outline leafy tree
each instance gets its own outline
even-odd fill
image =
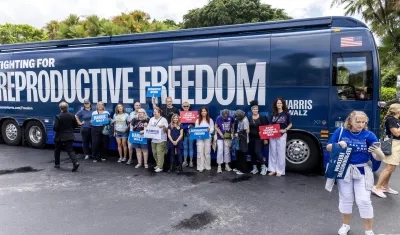
[[[48,37],[44,30],[38,29],[32,26],[25,24],[10,24],[6,23],[8,24],[0,25],[0,44],[7,44],[20,43],[33,42],[46,40]]]
[[[385,87],[389,87],[393,88],[396,87],[397,78],[397,74],[395,70],[395,68],[387,67],[386,67],[382,69],[382,74],[381,78],[382,86]]]
[[[380,49],[380,56],[383,63],[398,68],[400,67],[400,1],[396,0],[333,0],[331,6],[338,5],[345,5],[346,15],[353,15],[356,13],[361,14],[364,20],[371,25],[372,31],[382,38],[382,46]],[[400,74],[400,69],[397,70]]]
[[[183,16],[183,28],[192,28],[225,25],[248,23],[277,20],[292,19],[285,12],[283,9],[272,8],[269,4],[264,4],[259,0],[210,0],[208,4],[201,8],[193,9]]]
[[[57,39],[66,39],[79,38],[83,38],[88,36],[88,32],[86,31],[84,26],[80,21],[80,17],[74,14],[70,14],[66,19],[59,24],[59,29],[57,33]]]

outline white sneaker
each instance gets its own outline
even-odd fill
[[[266,175],[267,173],[267,168],[266,167],[262,167],[260,175],[261,174],[262,175]]]
[[[253,170],[249,173],[253,174],[257,174],[258,172],[258,171],[257,167],[253,167]]]
[[[383,192],[382,190],[376,188],[376,186],[373,186],[372,191],[374,194],[382,198],[386,198],[387,197]]]
[[[132,159],[129,159],[126,164],[127,165],[133,164],[132,163]]]
[[[237,170],[236,173],[238,175],[243,175],[245,173],[240,172],[242,171]]]
[[[134,167],[137,168],[139,168],[143,165],[139,164],[138,164]]]
[[[182,165],[182,167],[187,167],[188,165],[188,164],[185,160]]]
[[[126,160],[128,159],[124,157],[123,159],[122,157],[122,162],[128,161]]]
[[[193,166],[193,162],[190,162],[189,167],[192,168]]]
[[[158,166],[155,166],[154,169],[157,170],[158,168]]]
[[[367,231],[365,231],[365,235],[374,235],[374,232],[371,230]]]
[[[217,173],[222,173],[222,168],[219,164],[218,168]]]
[[[122,162],[122,158],[120,157],[117,162],[119,163]]]
[[[148,169],[148,164],[146,164],[144,165],[145,169]]]
[[[229,172],[233,170],[229,167],[228,163],[225,163],[225,170]]]
[[[343,224],[341,228],[338,230],[338,234],[341,235],[347,235],[350,230],[350,225],[344,224]]]
[[[381,190],[385,193],[394,194],[394,195],[398,195],[400,193],[398,191],[391,189],[393,188],[389,188],[387,189],[386,189]]]
[[[89,155],[86,155],[85,158],[85,160],[89,159]]]
[[[154,171],[157,172],[162,172],[164,170],[160,168],[158,168]]]

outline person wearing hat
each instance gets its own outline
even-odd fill
[[[83,150],[85,155],[85,159],[89,159],[91,157],[92,153],[91,148],[90,146],[92,141],[91,134],[91,127],[92,129],[91,122],[92,111],[91,108],[91,103],[89,99],[85,99],[84,102],[84,107],[75,115],[78,125],[82,126],[81,127],[80,131],[82,138],[82,142]]]

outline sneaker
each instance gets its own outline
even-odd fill
[[[164,170],[160,168],[158,168],[154,171],[157,172],[162,172]]]
[[[103,162],[107,160],[108,159],[102,158],[101,157],[101,161],[103,161]]]
[[[374,194],[382,198],[386,198],[387,197],[382,190],[376,188],[376,186],[373,186],[372,191]]]
[[[188,165],[187,161],[185,161],[182,163],[182,167],[187,167]]]
[[[341,228],[338,230],[338,234],[341,235],[347,235],[350,230],[350,225],[344,224],[343,224]]]
[[[147,170],[148,168],[148,164],[145,164],[144,166]]]
[[[158,168],[158,166],[156,166],[155,165],[154,170],[157,170]]]
[[[387,189],[386,189],[381,190],[385,193],[394,194],[394,195],[398,195],[400,193],[398,191],[391,189],[393,188],[389,188]]]
[[[89,159],[89,155],[86,155],[85,158],[85,160]]]
[[[261,174],[262,175],[266,175],[267,173],[267,168],[266,167],[262,167],[260,175]]]
[[[369,231],[365,231],[365,235],[374,235],[374,232],[371,230],[367,230]]]
[[[259,172],[257,168],[258,167],[253,167],[253,170],[249,173],[253,174],[257,174]]]
[[[240,172],[242,171],[237,170],[236,173],[238,175],[243,175],[245,173]]]
[[[229,167],[228,163],[225,163],[225,170],[229,172],[233,170]]]
[[[222,168],[219,164],[218,168],[217,173],[222,173]]]
[[[98,162],[96,161],[98,160],[93,160],[94,163]]]
[[[136,165],[135,168],[140,168],[142,165],[140,163]]]
[[[117,162],[119,163],[122,162],[122,158],[120,157]]]
[[[237,172],[238,171],[235,167],[233,170],[233,172]]]
[[[193,162],[190,162],[189,167],[192,168],[193,168]]]
[[[128,161],[126,160],[128,159],[124,157],[123,159],[122,157],[122,162]]]
[[[132,159],[129,159],[126,164],[127,165],[133,164],[132,163]]]

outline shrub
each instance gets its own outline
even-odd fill
[[[384,87],[389,88],[394,87],[396,86],[397,76],[397,75],[394,68],[386,68],[382,70],[382,76],[381,85]]]

